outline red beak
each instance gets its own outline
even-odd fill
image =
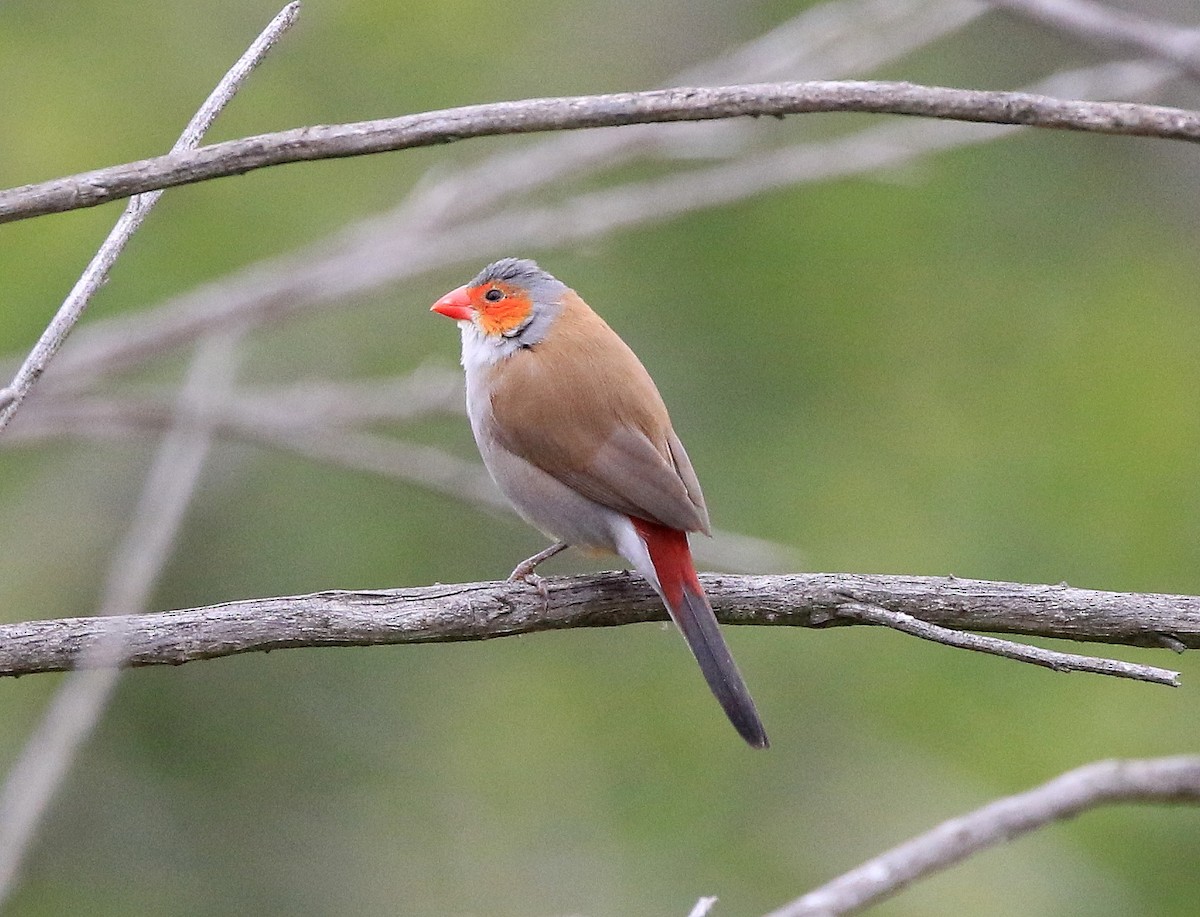
[[[431,311],[435,312],[457,321],[471,320],[475,312],[468,289],[466,284],[453,290],[442,297],[432,305]]]

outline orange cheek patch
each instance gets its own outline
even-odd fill
[[[479,326],[488,335],[504,334],[519,326],[529,318],[532,304],[528,297],[510,293],[496,303],[483,301],[478,320]]]

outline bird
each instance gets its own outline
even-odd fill
[[[443,295],[430,310],[455,321],[461,332],[467,411],[475,440],[488,472],[520,516],[556,542],[517,566],[509,580],[542,584],[533,572],[538,563],[571,546],[620,555],[656,590],[692,652],[709,687],[738,733],[752,747],[767,748],[768,738],[753,701],[722,636],[714,612],[698,578],[687,537],[692,532],[711,534],[709,516],[697,477],[654,381],[632,350],[576,292],[528,258],[504,258],[486,266],[473,280]]]

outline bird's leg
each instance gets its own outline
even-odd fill
[[[526,581],[534,575],[534,570],[538,565],[568,548],[568,544],[564,542],[557,542],[518,564],[509,576],[507,581]]]
[[[536,588],[543,599],[548,601],[548,593],[541,577],[534,573],[535,568],[541,563],[568,548],[568,544],[564,542],[556,542],[547,548],[528,558],[517,565],[507,579],[508,582],[524,582]]]

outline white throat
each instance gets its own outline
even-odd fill
[[[485,335],[472,321],[458,321],[462,342],[461,362],[468,379],[521,349],[521,345],[517,340],[497,335]]]

